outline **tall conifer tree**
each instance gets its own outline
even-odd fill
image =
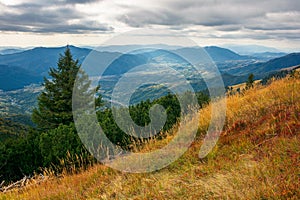
[[[63,55],[61,55],[58,61],[57,68],[50,68],[49,75],[53,78],[51,79],[44,78],[43,86],[45,87],[43,92],[40,95],[38,99],[38,108],[33,110],[32,119],[35,124],[42,130],[47,130],[51,129],[56,128],[61,124],[68,125],[73,122],[72,105],[72,93],[75,80],[77,75],[84,78],[86,80],[82,80],[83,88],[88,89],[91,83],[84,72],[79,71],[80,67],[78,60],[74,60],[69,47],[67,47]],[[101,95],[96,102],[101,102]]]

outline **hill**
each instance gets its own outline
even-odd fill
[[[31,71],[22,68],[17,66],[0,65],[0,89],[5,90],[13,90],[21,88],[32,83],[37,83],[42,81],[43,79],[42,77],[38,75]]]
[[[256,66],[254,65],[252,69],[253,69],[254,73],[262,73],[270,71],[276,71],[293,66],[299,65],[300,63],[300,53],[293,53],[285,56],[273,59],[263,64],[259,64]]]
[[[293,53],[282,57],[276,58],[266,62],[261,63],[251,64],[240,69],[231,70],[231,73],[237,74],[239,75],[248,74],[252,73],[261,78],[267,75],[268,73],[281,70],[282,69],[287,68],[298,65],[300,64],[300,53]]]
[[[252,57],[246,56],[242,56],[228,49],[218,47],[214,46],[209,46],[204,48],[211,57],[215,62],[222,62],[230,60],[246,60],[251,58]]]
[[[187,152],[180,158],[169,166],[157,172],[141,174],[122,173],[101,165],[97,165],[88,170],[78,174],[65,174],[58,178],[46,173],[46,181],[15,191],[0,195],[4,199],[132,199],[299,199],[300,195],[299,187],[300,161],[300,115],[300,81],[299,75],[294,78],[290,77],[273,82],[267,86],[258,86],[243,93],[227,97],[227,114],[225,126],[218,143],[206,158],[199,160],[198,153],[209,122],[211,112],[210,105],[200,110],[200,121],[195,121],[193,118],[181,127],[188,131],[191,123],[199,123],[199,133],[196,139]],[[150,141],[140,152],[148,152],[165,146],[173,137],[171,132],[163,141]]]
[[[215,46],[207,46],[209,47],[204,47],[204,49],[214,62],[223,62],[231,60],[246,60],[250,58],[251,57],[246,56],[242,56],[228,49],[223,48]],[[181,55],[198,55],[199,53],[199,51],[197,47],[185,47],[187,48],[182,48],[172,51],[176,53],[177,53]],[[197,59],[202,59],[200,58],[194,58]]]
[[[65,47],[46,48],[47,47],[38,47],[36,48],[24,51],[17,53],[5,55],[0,55],[0,64],[4,65],[13,66],[19,67],[32,72],[32,73],[41,75],[42,76],[47,76],[48,74],[47,73],[50,67],[56,67],[57,61],[59,57],[59,55],[63,53],[65,49]],[[74,57],[82,61],[85,57],[91,50],[90,49],[80,48],[73,46],[69,46],[72,52]]]

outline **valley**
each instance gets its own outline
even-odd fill
[[[169,67],[183,74],[187,81],[187,83],[192,85],[193,89],[197,92],[206,90],[207,88],[202,76],[205,75],[206,68],[204,65],[201,71],[197,70],[189,63],[178,55],[192,55],[197,51],[197,47],[178,47],[166,46],[168,50],[158,49],[159,50],[151,49],[144,50],[145,47],[137,46],[126,46],[102,47],[95,50],[71,46],[70,48],[79,63],[83,63],[86,57],[92,52],[102,59],[98,65],[103,66],[109,65],[101,77],[101,79],[92,68],[88,73],[95,80],[99,79],[101,87],[101,93],[105,101],[110,102],[113,89],[124,73],[128,72],[133,68],[139,65],[144,65],[143,71],[160,74],[161,72],[153,70],[149,66],[154,64]],[[48,77],[47,73],[50,67],[55,67],[58,56],[63,52],[64,47],[51,48],[40,47],[32,49],[16,51],[12,51],[8,54],[4,54],[0,55],[0,67],[4,69],[0,73],[0,96],[1,100],[0,109],[0,116],[30,115],[31,111],[37,104],[37,97],[42,90],[41,83],[44,77]],[[225,87],[242,83],[246,81],[250,73],[254,73],[255,79],[261,79],[269,74],[300,64],[300,54],[296,53],[287,55],[283,53],[262,53],[243,56],[227,49],[214,46],[203,47],[220,71]],[[155,85],[149,85],[138,88],[136,95],[132,97],[131,103],[135,104],[143,100],[158,98],[168,93],[162,89],[158,89]],[[197,62],[201,61],[201,57],[195,57],[193,61]],[[126,49],[126,54],[121,53],[122,49]],[[211,77],[209,81],[214,82],[214,77]],[[133,47],[139,50],[130,51]],[[114,62],[109,63],[110,59]],[[163,46],[155,45],[162,48]],[[119,48],[120,52],[116,52]],[[109,103],[105,104],[109,107]]]

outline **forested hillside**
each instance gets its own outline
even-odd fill
[[[297,199],[300,195],[299,191],[300,127],[300,92],[300,75],[296,73],[290,77],[270,82],[265,86],[257,85],[243,92],[228,96],[227,101],[227,114],[225,127],[217,144],[205,159],[199,159],[198,154],[208,124],[211,111],[210,104],[200,110],[200,121],[191,120],[183,126],[187,131],[192,123],[199,123],[199,132],[197,138],[186,153],[179,159],[164,169],[157,172],[141,174],[122,173],[101,165],[97,164],[86,171],[71,175],[66,169],[62,177],[54,177],[52,173],[45,173],[47,180],[37,185],[29,186],[21,190],[7,193],[0,196],[5,199],[38,199],[42,198],[51,199],[113,199],[117,198],[152,199],[163,199],[167,198],[178,199],[199,199],[203,198],[211,199]],[[139,152],[147,152],[164,146],[174,137],[171,132],[161,141],[151,140],[141,148]]]
[[[72,92],[76,76],[79,69],[79,61],[74,59],[68,47],[65,52],[59,59],[57,68],[51,68],[49,74],[53,78],[51,81],[46,79],[43,85],[44,89],[38,95],[38,103],[32,113],[32,119],[34,126],[30,128],[20,125],[15,122],[3,121],[0,134],[1,138],[0,159],[1,166],[0,178],[0,182],[4,181],[8,185],[11,181],[15,181],[25,176],[29,176],[35,173],[42,173],[44,168],[51,169],[57,174],[61,173],[63,169],[73,170],[73,167],[77,168],[82,167],[86,168],[95,163],[96,161],[84,147],[78,135],[74,125],[72,109]],[[127,108],[134,122],[141,126],[144,126],[150,123],[149,110],[155,104],[160,104],[166,109],[167,115],[166,121],[159,137],[161,139],[165,137],[164,133],[172,128],[177,122],[181,115],[180,108],[177,98],[174,94],[169,93],[165,96],[152,100],[143,101],[131,106]],[[114,120],[111,107],[103,107],[104,103],[100,94],[95,100],[98,109],[97,116],[100,124],[108,138],[113,142],[128,150],[132,150],[133,143],[143,143],[137,138],[129,136],[120,129]],[[206,105],[209,101],[209,97],[206,94],[198,92],[197,99],[200,106]],[[88,80],[84,88],[88,88],[90,83]],[[32,100],[31,95],[26,102]],[[24,118],[19,119],[24,122]],[[77,160],[78,156],[82,159]],[[65,159],[69,160],[66,164]],[[12,119],[16,120],[16,117]]]

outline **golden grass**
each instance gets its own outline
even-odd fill
[[[239,87],[241,91],[242,90],[246,88],[246,83],[241,83],[239,84],[238,84],[230,86],[228,86],[233,88],[233,90],[234,90],[238,89]],[[255,80],[254,83],[254,85],[258,85],[259,84],[261,80]]]
[[[226,123],[218,144],[208,156],[200,161],[198,157],[198,152],[201,146],[201,141],[209,123],[210,117],[210,105],[200,111],[199,134],[187,152],[175,162],[169,166],[157,172],[138,174],[123,173],[101,165],[97,165],[88,170],[78,174],[71,175],[65,174],[60,178],[52,177],[45,182],[16,191],[0,195],[0,199],[300,199],[300,193],[300,92],[300,82],[299,78],[287,78],[276,81],[267,86],[258,86],[245,92],[244,94],[229,96],[227,100],[227,112]],[[163,141],[151,141],[142,148],[141,152],[147,152],[161,147],[167,144],[173,137],[171,132]],[[184,126],[189,131],[189,123]],[[190,123],[198,123],[191,119]]]

